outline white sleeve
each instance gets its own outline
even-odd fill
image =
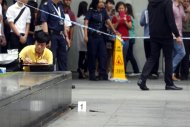
[[[0,15],[2,15],[2,5],[0,3]]]
[[[73,26],[72,25],[70,18],[68,14],[65,14],[65,16],[64,25],[67,27]]]
[[[26,22],[29,23],[31,22],[31,13],[29,8],[27,7],[26,6],[27,12],[27,18]]]
[[[14,12],[12,10],[12,6],[10,6],[7,11],[6,14],[6,15],[8,22],[14,22],[14,14],[13,16]]]

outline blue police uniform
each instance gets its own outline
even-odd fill
[[[48,26],[48,30],[50,35],[51,35],[51,49],[53,53],[54,61],[55,64],[55,59],[57,58],[58,71],[66,71],[67,69],[67,56],[66,45],[66,41],[64,35],[63,36],[64,30],[64,20],[62,20],[62,19],[48,14],[43,12],[41,12],[41,22],[47,22]],[[60,16],[64,18],[64,12],[62,3],[60,2],[56,5],[51,1],[53,0],[48,0],[48,2],[45,2],[43,6],[42,5],[42,10],[44,10],[44,11],[54,15]]]
[[[106,70],[107,55],[106,46],[104,39],[104,35],[91,30],[89,30],[88,33],[88,43],[87,47],[88,51],[88,61],[89,75],[89,79],[92,80],[96,80],[95,75],[96,65],[96,61],[98,58],[99,70],[99,77],[103,80],[107,80],[108,78]],[[86,15],[85,20],[88,20],[89,23],[88,26],[97,30],[104,31],[106,19],[107,21],[109,18],[105,9],[104,9],[100,11],[92,9],[90,9]]]

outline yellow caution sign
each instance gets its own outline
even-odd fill
[[[126,76],[125,73],[124,65],[123,52],[122,42],[120,41],[122,41],[121,37],[117,36],[115,42],[114,46],[113,59],[112,74],[110,80],[115,81],[119,81],[123,82],[128,81]]]

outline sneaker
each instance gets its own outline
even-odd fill
[[[148,78],[151,79],[158,79],[159,77],[159,75],[157,74],[150,74]]]
[[[127,76],[132,76],[130,77],[134,76],[138,76],[142,73],[132,73]]]

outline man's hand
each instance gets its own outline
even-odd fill
[[[27,40],[27,37],[25,36],[20,36],[19,40],[21,44],[25,44]]]
[[[37,61],[38,64],[48,64],[48,61],[44,59]]]
[[[176,40],[176,41],[178,44],[182,44],[182,38],[181,37],[177,37]]]
[[[26,57],[23,61],[24,64],[32,64],[32,60],[28,57]]]

